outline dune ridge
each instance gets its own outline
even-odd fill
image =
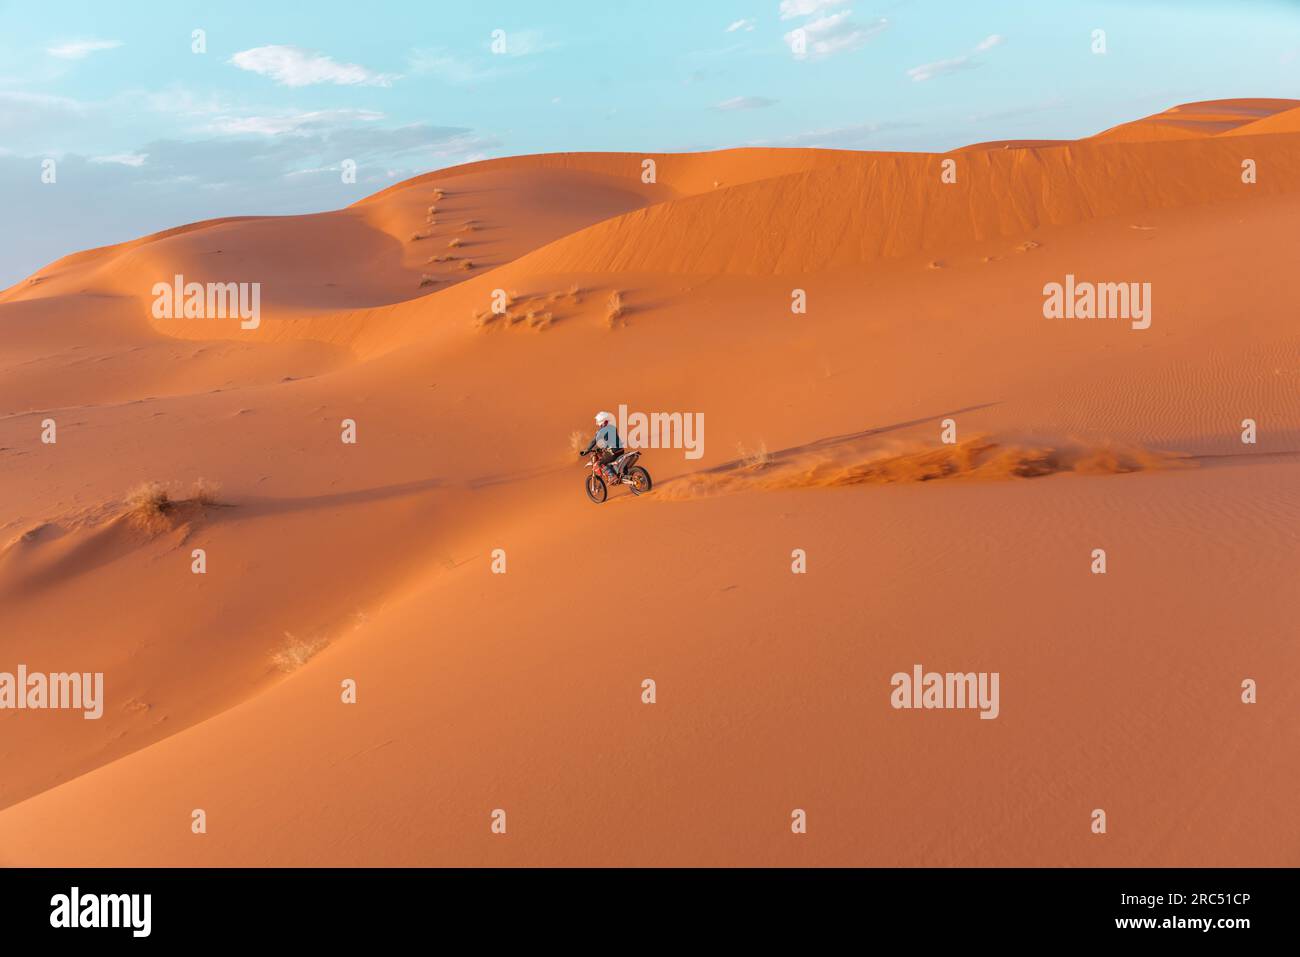
[[[1150,143],[1139,150],[1082,142],[1064,148],[982,152],[964,155],[956,184],[942,184],[938,156],[878,154],[847,160],[834,168],[798,173],[650,207],[595,226],[533,253],[527,265],[537,271],[563,273],[585,266],[604,272],[654,272],[758,275],[827,272],[869,265],[875,261],[960,246],[966,242],[1026,235],[1043,226],[1062,225],[1159,209],[1228,201],[1248,196],[1240,178],[1242,145],[1197,138],[1193,143]],[[1293,192],[1300,177],[1293,144],[1266,141],[1250,143],[1253,157],[1277,178],[1255,184],[1261,197]]]

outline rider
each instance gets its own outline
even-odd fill
[[[587,447],[578,454],[582,456],[588,455],[595,449],[600,450],[598,455],[597,462],[602,467],[606,466],[621,454],[623,449],[613,415],[605,411],[596,413],[595,420],[597,427],[597,432]]]

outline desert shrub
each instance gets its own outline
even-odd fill
[[[625,307],[622,298],[622,293],[618,290],[613,290],[607,300],[606,311],[606,322],[612,328],[620,318],[624,316],[625,312]]]
[[[326,643],[319,640],[304,640],[296,638],[293,634],[286,631],[284,644],[272,655],[272,662],[281,670],[287,673],[291,673],[304,665],[322,649]]]
[[[770,465],[772,457],[768,450],[764,441],[760,441],[756,449],[749,449],[740,443],[736,444],[738,455],[744,467],[751,469],[758,469]]]
[[[166,488],[161,482],[146,482],[134,488],[127,493],[126,500],[128,508],[133,512],[139,512],[145,515],[162,514],[170,510],[173,504]]]
[[[191,494],[191,501],[205,507],[216,507],[222,504],[219,499],[220,484],[199,477],[193,484]]]

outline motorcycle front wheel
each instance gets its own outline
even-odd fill
[[[585,484],[586,494],[592,502],[599,504],[604,502],[607,498],[608,490],[605,482],[601,477],[593,473],[587,477]]]
[[[634,495],[641,495],[650,491],[652,486],[651,478],[648,472],[645,468],[638,466],[634,466],[629,472],[627,477],[631,488]]]

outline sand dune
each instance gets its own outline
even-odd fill
[[[1159,140],[1188,140],[1207,136],[1241,134],[1250,135],[1258,124],[1282,117],[1298,105],[1295,100],[1270,98],[1248,98],[1244,99],[1207,101],[1178,105],[1158,114],[1118,126],[1098,134],[1091,139],[1130,142],[1143,142]]]
[[[1296,865],[1300,831],[1290,807],[1300,772],[1294,623],[1300,610],[1300,333],[1285,300],[1300,209],[1300,101],[1237,100],[1191,104],[1080,141],[985,144],[943,155],[761,149],[682,155],[560,154],[485,161],[418,176],[334,213],[210,221],[63,258],[0,295],[0,669],[104,671],[105,716],[0,709],[0,864],[493,864]],[[588,503],[570,433],[589,435],[593,411],[618,406],[705,414],[703,456],[648,449],[655,492]],[[914,665],[1002,673],[1001,715],[896,712],[889,705],[889,676]],[[154,319],[151,286],[180,273],[197,281],[262,282],[262,321]],[[1044,319],[1043,287],[1068,275],[1152,285],[1153,321]],[[142,512],[135,488],[160,482],[173,504]],[[793,839],[789,816],[807,808],[810,833]],[[1239,702],[1244,677],[1260,683],[1259,705]],[[1104,838],[1088,831],[1097,806],[1113,821]],[[510,814],[505,838],[488,830],[493,808]],[[1093,549],[1108,551],[1107,575],[1090,573]],[[506,316],[490,317],[496,289],[512,300]],[[208,812],[208,833],[191,833],[193,809]],[[940,181],[943,159],[957,159],[957,183]],[[808,574],[790,573],[794,549],[807,553]],[[807,293],[807,314],[791,314],[793,289]],[[356,680],[357,704],[339,700],[343,680]],[[645,678],[657,681],[657,703],[640,701]]]
[[[961,154],[956,184],[942,183],[939,157],[902,154],[873,154],[848,159],[833,168],[795,174],[647,208],[594,226],[576,236],[532,253],[528,266],[538,271],[573,272],[584,266],[604,272],[787,275],[837,271],[922,252],[941,252],[989,238],[1021,236],[1041,227],[1242,198],[1241,144],[1199,139],[1192,144],[1152,143],[1122,148],[1083,142],[1063,149],[988,151]],[[1277,176],[1260,198],[1293,192],[1300,173],[1292,146],[1266,140],[1251,143],[1254,159]]]

